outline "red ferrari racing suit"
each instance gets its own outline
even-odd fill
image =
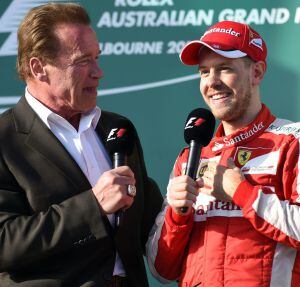
[[[194,206],[194,212],[188,216],[181,216],[174,213],[168,205],[166,198],[164,209],[158,216],[148,241],[147,254],[151,272],[159,280],[163,282],[178,280],[179,286],[190,287],[194,286],[207,287],[265,287],[269,286],[276,287],[300,286],[300,226],[300,207],[299,146],[300,124],[276,118],[272,115],[267,107],[263,105],[262,109],[254,121],[244,128],[229,136],[224,136],[222,124],[217,128],[216,135],[208,146],[202,149],[200,165],[198,172],[200,176],[204,171],[208,161],[216,161],[221,162],[229,157],[233,158],[235,163],[242,171],[246,179],[238,186],[232,202],[223,202],[212,197],[200,193]],[[177,158],[173,171],[173,176],[178,176],[184,173],[188,156],[188,148],[185,148]]]

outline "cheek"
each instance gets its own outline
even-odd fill
[[[248,86],[248,82],[247,79],[239,79],[239,81],[232,84],[232,89],[236,95],[243,95]]]
[[[202,95],[204,95],[205,91],[205,80],[201,79],[199,84],[199,88]]]
[[[71,71],[70,76],[72,77],[73,83],[77,85],[83,82],[84,82],[87,77],[87,68],[85,67],[77,67]]]
[[[72,81],[75,86],[79,86],[83,80],[83,77],[81,73],[76,73],[72,75]]]

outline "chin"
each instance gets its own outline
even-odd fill
[[[216,119],[223,121],[226,121],[232,117],[233,113],[233,111],[226,109],[221,109],[223,110],[217,109],[212,109],[212,112]]]
[[[90,111],[96,107],[96,101],[93,105],[89,105],[86,110],[89,111]]]

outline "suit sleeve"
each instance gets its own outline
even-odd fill
[[[189,241],[190,233],[193,227],[193,214],[186,216],[180,216],[173,212],[171,207],[168,205],[168,201],[166,197],[162,210],[157,217],[148,240],[147,247],[147,257],[150,270],[153,275],[162,283],[168,283],[179,278],[181,273],[183,261],[186,256],[186,247]],[[175,176],[179,176],[181,173],[181,169],[182,153],[177,159],[170,177],[170,181]]]
[[[6,165],[2,157],[0,160],[0,272],[15,271],[35,264],[40,261],[65,251],[99,238],[106,236],[104,225],[98,205],[91,191],[88,190],[72,197],[58,204],[50,205],[47,210],[40,212],[33,212],[28,203],[25,192],[16,182],[13,175]]]
[[[271,187],[250,184],[247,180],[243,181],[239,186],[233,198],[234,203],[242,207],[244,217],[248,219],[256,230],[273,240],[294,248],[300,249],[300,189],[299,166],[300,161],[299,152],[299,138],[293,140],[287,149],[283,145],[281,148],[287,151],[282,155],[283,163],[278,172],[282,173],[280,186],[281,185],[282,196],[278,196],[278,192],[274,192]]]

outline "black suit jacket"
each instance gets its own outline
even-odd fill
[[[131,286],[141,287],[148,286],[143,259],[143,255],[148,234],[161,207],[162,198],[156,183],[147,176],[141,147],[136,134],[134,152],[129,158],[129,165],[135,174],[137,194],[133,204],[125,213],[123,221],[117,232],[113,231],[105,215],[101,214],[98,204],[92,192],[89,182],[77,164],[62,145],[31,108],[23,96],[16,106],[0,116],[0,286],[28,286],[32,287],[73,286],[103,286],[106,280],[111,277],[115,261],[116,249],[122,260]],[[102,111],[101,117],[96,129],[101,138],[107,133],[106,129],[107,123],[120,115]]]

